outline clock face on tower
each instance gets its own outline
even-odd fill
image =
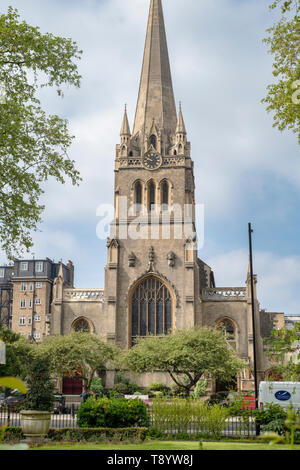
[[[143,163],[144,167],[150,170],[154,170],[159,168],[160,167],[162,163],[162,159],[160,155],[155,153],[147,153],[143,158]]]

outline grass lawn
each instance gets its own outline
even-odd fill
[[[199,442],[183,441],[147,441],[142,444],[115,445],[95,444],[84,444],[64,445],[60,444],[40,447],[32,450],[95,450],[99,451],[104,450],[113,450],[117,451],[128,450],[151,450],[189,450],[196,451],[200,449]],[[290,447],[286,445],[271,445],[263,443],[253,443],[227,442],[203,442],[202,450],[214,451],[233,450],[261,450],[263,451],[268,450],[290,450]],[[300,445],[295,445],[294,449],[300,451]]]

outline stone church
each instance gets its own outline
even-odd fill
[[[50,321],[51,335],[65,335],[74,330],[89,331],[125,348],[130,348],[138,336],[170,334],[176,329],[187,329],[197,325],[223,326],[227,332],[229,342],[239,355],[251,365],[253,361],[253,345],[250,276],[245,265],[245,287],[216,287],[212,268],[197,256],[197,238],[195,220],[195,207],[196,201],[193,158],[181,106],[177,110],[174,97],[163,13],[161,0],[151,0],[141,77],[134,124],[132,130],[125,110],[114,165],[115,182],[114,191],[115,219],[111,222],[111,234],[107,242],[107,260],[104,289],[80,289],[72,287],[64,277],[64,270],[60,269],[54,281]],[[258,366],[258,370],[261,374],[265,367],[264,361],[260,311],[255,288],[255,300]],[[252,373],[246,370],[237,380],[238,390],[254,390]],[[135,378],[142,386],[162,379],[159,373]]]

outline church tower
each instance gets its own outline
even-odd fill
[[[261,378],[267,366],[263,351],[262,331],[271,331],[273,314],[261,313],[255,286],[253,299],[250,272],[244,286],[216,287],[213,272],[207,264],[198,258],[194,172],[187,129],[181,104],[177,108],[175,104],[161,0],[151,0],[141,77],[134,123],[130,124],[126,107],[121,124],[120,139],[116,147],[114,196],[115,216],[110,226],[110,235],[107,241],[107,263],[105,269],[105,289],[80,289],[73,287],[73,267],[69,283],[61,268],[55,275],[50,316],[51,335],[66,335],[73,331],[88,331],[110,342],[115,342],[124,349],[132,347],[138,337],[168,334],[177,330],[188,329],[196,325],[223,329],[229,346],[249,365],[236,379],[235,385],[238,390],[245,391],[254,390],[252,371],[255,350],[257,350],[257,372]],[[133,378],[143,387],[147,387],[153,382],[173,383],[166,375],[156,372]],[[233,383],[216,382],[211,384],[213,391],[223,391],[233,387]],[[113,386],[114,371],[106,371],[106,387]],[[252,304],[255,311],[255,338],[253,327]],[[201,221],[197,220],[197,226],[201,227]],[[21,281],[27,281],[23,274]]]
[[[174,96],[161,0],[151,0],[141,77],[134,124],[131,134],[126,108],[120,134],[120,142],[116,149],[115,172],[115,218],[111,225],[111,235],[107,242],[108,256],[105,279],[105,300],[109,337],[124,348],[131,347],[137,336],[157,335],[166,334],[177,329],[189,328],[201,323],[200,313],[200,287],[211,287],[209,268],[197,258],[197,239],[195,231],[195,191],[193,165],[181,104],[177,115]]]

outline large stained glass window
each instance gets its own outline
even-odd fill
[[[137,287],[132,297],[132,344],[134,344],[136,337],[144,337],[150,335],[154,335],[156,336],[170,333],[172,329],[172,301],[170,292],[166,285],[157,278],[153,276],[151,276],[142,281]]]

